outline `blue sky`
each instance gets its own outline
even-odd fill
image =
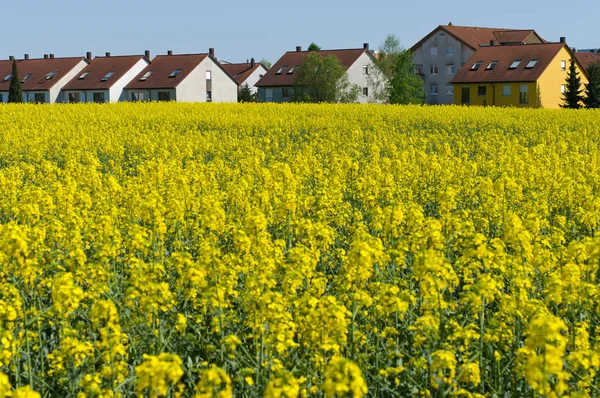
[[[536,29],[541,36],[550,41],[558,41],[560,36],[566,36],[569,46],[579,48],[600,48],[600,36],[596,35],[600,2],[588,0],[507,1],[415,0],[410,1],[352,0],[276,0],[240,1],[162,0],[31,0],[27,2],[3,0],[3,26],[4,38],[0,51],[0,57],[6,60],[10,54],[21,58],[25,52],[39,58],[45,53],[53,53],[57,56],[83,56],[88,50],[99,56],[108,50],[114,54],[141,54],[148,48],[153,56],[171,50],[177,53],[207,52],[209,47],[215,47],[217,57],[231,62],[244,61],[252,56],[275,62],[281,54],[300,45],[305,49],[312,40],[324,48],[357,48],[367,41],[376,49],[388,33],[396,33],[404,47],[410,47],[439,24],[453,23],[459,25]]]

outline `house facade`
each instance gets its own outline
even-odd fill
[[[148,57],[140,55],[136,56],[112,56],[109,52],[103,57],[97,57],[91,60],[91,53],[88,53],[88,60],[91,62],[63,88],[63,100],[70,103],[85,102],[93,102],[100,103],[109,102],[113,103],[126,100],[124,88],[130,82],[145,68],[150,64],[149,57],[149,53],[147,52]]]
[[[256,83],[269,71],[262,63],[256,63],[253,57],[249,62],[243,63],[223,63],[222,66],[237,82],[240,89],[245,85],[249,85],[248,86],[254,95],[257,91]]]
[[[124,87],[126,101],[167,101],[190,102],[237,102],[238,83],[221,65],[214,56],[214,52],[211,48],[208,54],[193,54],[175,55],[169,51],[168,55],[157,56],[129,83]]]
[[[508,45],[528,43],[540,43],[544,40],[533,30],[519,30],[458,26],[449,23],[448,25],[440,25],[412,47],[410,51],[416,64],[417,72],[424,80],[426,98],[427,104],[452,104],[454,100],[454,86],[450,83],[456,73],[478,49],[491,45]]]
[[[46,55],[40,59],[32,59],[26,54],[23,60],[17,61],[17,66],[25,102],[48,103],[64,102],[64,95],[62,91],[63,87],[88,65],[89,61],[83,57],[55,58],[53,54]],[[3,76],[0,81],[0,93],[3,102],[7,102],[12,70],[11,73]]]
[[[269,70],[257,84],[259,102],[289,102],[294,100],[294,87],[296,80],[297,72],[311,52],[302,50],[298,46],[295,51],[285,53]],[[337,57],[342,65],[346,70],[349,82],[359,87],[360,94],[356,101],[360,103],[377,102],[373,87],[373,81],[384,79],[383,75],[375,63],[375,60],[367,43],[360,49],[324,50],[318,51],[322,57],[333,56]]]
[[[566,80],[571,61],[575,59],[577,71],[580,73],[582,86],[588,83],[587,74],[562,38],[560,43],[548,43],[502,46],[492,46],[479,49],[457,73],[452,82],[454,86],[454,103],[458,105],[503,106],[541,108],[559,108],[566,88]]]

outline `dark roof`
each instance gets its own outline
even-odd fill
[[[503,30],[495,31],[494,34],[498,43],[503,44],[526,44],[541,43],[546,42],[533,30],[530,29],[526,30]]]
[[[221,64],[222,67],[236,80],[239,85],[243,84],[248,77],[257,69],[262,67],[262,63],[255,63],[253,69],[250,63],[230,63],[228,64]]]
[[[494,44],[499,44],[496,34],[503,31],[520,32],[535,32],[532,30],[520,30],[496,28],[472,27],[466,26],[444,25],[440,25],[432,31],[417,43],[410,48],[410,52],[413,52],[432,36],[442,31],[450,35],[459,41],[460,41],[475,51],[482,45],[489,46],[490,41],[494,41]],[[528,34],[525,38],[529,37]]]
[[[162,55],[155,57],[149,65],[124,88],[126,89],[170,89],[175,88],[203,61],[210,55],[208,54],[185,54],[183,55]],[[177,69],[182,70],[176,77],[168,77]],[[148,72],[153,72],[146,80],[139,80]]]
[[[3,85],[4,85],[3,79],[9,75],[12,74],[12,67],[13,61],[5,60],[0,60],[0,91],[8,91],[9,84],[8,83],[5,88]]]
[[[577,60],[586,71],[592,63],[600,62],[600,55],[599,53],[589,52],[576,52],[574,54]]]
[[[59,81],[82,61],[88,62],[84,57],[70,57],[68,58],[52,58],[19,60],[17,63],[19,77],[22,81],[27,75],[32,74],[28,79],[21,83],[23,91],[41,91],[48,90],[55,86]],[[10,82],[3,80],[6,75],[0,79],[0,91],[8,91]],[[47,78],[50,73],[57,73],[53,77]]]
[[[88,66],[87,66],[64,87],[63,90],[89,90],[108,89],[114,85],[120,78],[132,68],[142,59],[146,60],[144,56],[139,55],[137,56],[121,56],[99,57],[94,58]],[[101,80],[110,72],[115,72],[112,76],[105,81]],[[82,79],[79,78],[85,73],[89,73]]]
[[[565,48],[570,52],[568,46],[563,43],[545,43],[543,44],[535,44],[481,47],[456,74],[450,83],[483,83],[506,82],[536,82],[561,49]],[[521,60],[520,64],[514,69],[508,69],[515,60]],[[533,68],[525,68],[531,60],[538,60]],[[486,69],[492,61],[498,62],[492,70]],[[476,62],[482,62],[477,70],[470,70]]]
[[[304,63],[306,56],[312,52],[307,51],[294,51],[290,52],[286,52],[269,70],[261,80],[255,86],[290,86],[294,85],[296,78],[296,73],[288,73],[292,67],[300,66]],[[368,50],[362,48],[358,49],[324,50],[318,52],[322,57],[333,56],[337,57],[346,70],[354,64],[362,54],[366,52],[371,55]],[[283,67],[289,67],[286,71],[280,74],[276,74]]]

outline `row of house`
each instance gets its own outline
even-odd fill
[[[577,52],[566,45],[566,38],[562,37],[556,42],[546,41],[533,30],[504,29],[458,26],[450,24],[438,26],[410,49],[417,67],[417,73],[423,77],[425,85],[427,104],[489,105],[502,106],[558,108],[562,102],[562,96],[566,88],[566,79],[572,61],[584,84],[588,83],[587,69],[591,63],[600,61],[600,54],[592,52]]]

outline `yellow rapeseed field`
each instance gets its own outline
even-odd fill
[[[300,105],[129,104],[110,105],[0,106],[0,397],[234,397],[519,397],[600,396],[600,112],[584,111],[516,110],[487,108]]]

